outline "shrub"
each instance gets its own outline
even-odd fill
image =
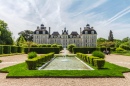
[[[35,57],[34,59],[30,59],[26,60],[27,66],[29,70],[35,70],[37,65],[37,59]]]
[[[3,54],[3,46],[0,46],[0,54]]]
[[[10,54],[11,52],[11,46],[9,45],[4,45],[3,48],[3,53],[6,54]]]
[[[57,44],[53,44],[53,45],[50,46],[52,47],[58,47],[58,45]]]
[[[47,47],[47,45],[45,44],[39,44],[39,47]]]
[[[31,52],[29,53],[28,54],[28,59],[31,59],[37,57],[37,53],[35,52]]]
[[[52,58],[54,57],[54,53],[49,53],[49,54],[38,56],[34,58],[26,60],[26,63],[29,70],[34,70],[38,67],[43,65],[44,63],[48,61]]]
[[[124,49],[119,47],[120,48],[116,48],[116,52],[119,53],[125,53],[127,51],[125,50]]]
[[[94,59],[94,66],[95,66],[99,69],[104,67],[105,63],[105,60],[103,59]]]
[[[89,59],[89,63],[94,66],[94,59],[101,59],[98,57],[90,56]]]
[[[59,54],[60,51],[59,48],[55,47],[36,47],[38,48],[34,47],[32,48],[30,48],[30,52],[35,52],[39,54],[46,54],[52,52],[56,53],[54,54]],[[24,52],[27,53],[28,53],[28,48],[24,48]]]
[[[46,44],[46,47],[51,47],[51,44]]]
[[[73,52],[73,48],[77,46],[74,44],[69,44],[67,47],[67,49],[71,52]]]
[[[62,50],[63,49],[62,45],[58,45],[59,49]]]
[[[103,52],[99,51],[94,51],[92,54],[93,56],[101,58],[105,58],[105,54]]]
[[[0,64],[2,62],[0,59]]]
[[[23,51],[23,47],[18,46],[17,48],[17,52],[20,53],[24,52]]]
[[[17,53],[17,46],[11,46],[11,53]]]

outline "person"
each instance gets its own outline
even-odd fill
[[[106,51],[104,49],[103,53],[106,54]]]
[[[107,56],[109,54],[109,50],[107,50],[106,52]]]

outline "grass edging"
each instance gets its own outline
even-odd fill
[[[25,61],[24,63],[22,63],[12,66],[1,69],[0,72],[7,72],[5,73],[9,72],[7,76],[5,77],[8,78],[108,78],[112,77],[117,78],[124,78],[123,73],[130,72],[130,69],[123,67],[107,62],[106,61],[105,68],[103,69],[97,70],[99,69],[91,70],[28,70],[26,66],[26,65]]]

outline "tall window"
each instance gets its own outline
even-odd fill
[[[43,31],[43,34],[45,34],[45,31]]]
[[[36,34],[39,34],[39,31],[36,31]]]

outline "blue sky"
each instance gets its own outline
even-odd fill
[[[13,33],[13,37],[16,39],[18,37],[18,33],[21,31],[26,30],[26,29],[34,31],[38,25],[39,26],[42,22],[47,28],[51,26],[51,33],[54,31],[59,31],[60,34],[64,28],[65,26],[69,33],[73,32],[71,31],[76,31],[79,33],[81,26],[82,31],[88,22],[97,32],[99,37],[101,37],[108,38],[109,32],[111,29],[113,32],[114,38],[117,39],[121,39],[125,37],[130,37],[129,32],[130,34],[130,0],[0,0],[0,19],[3,20],[8,23],[9,30]]]

